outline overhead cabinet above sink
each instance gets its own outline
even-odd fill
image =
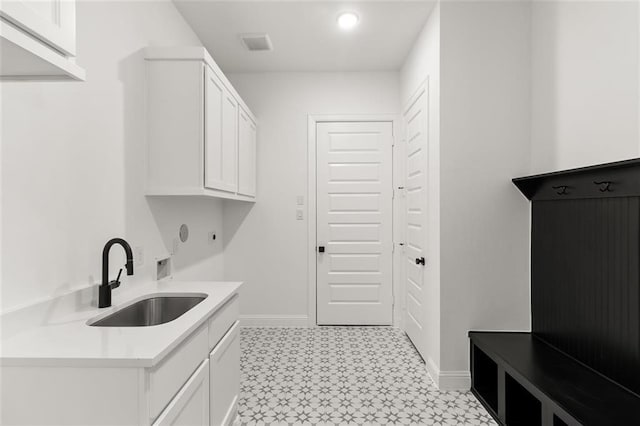
[[[256,119],[219,68],[205,49],[201,47],[151,47],[146,50],[147,74],[147,113],[148,127],[147,196],[187,195],[215,197],[248,201],[256,201]]]
[[[74,0],[2,0],[0,4],[0,76],[1,80],[85,80],[85,71],[75,63],[76,47],[76,5]]]

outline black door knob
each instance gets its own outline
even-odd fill
[[[425,265],[425,258],[423,257],[419,257],[421,258],[416,258],[415,261],[416,265]]]
[[[320,253],[324,253],[325,251],[325,247],[323,246],[318,246],[318,252]]]

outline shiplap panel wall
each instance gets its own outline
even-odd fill
[[[640,197],[620,197],[614,198],[556,200],[552,201],[534,200],[532,207],[532,327],[535,334],[554,346],[639,394],[640,392],[640,252]]]

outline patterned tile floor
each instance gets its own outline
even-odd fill
[[[465,425],[495,425],[494,421],[470,392],[440,392],[433,384],[426,373],[423,362],[404,333],[398,329],[387,327],[320,327],[316,328],[243,328],[241,332],[241,393],[239,403],[239,422],[244,425],[302,425],[311,424],[334,425],[358,424]]]

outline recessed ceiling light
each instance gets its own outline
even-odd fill
[[[344,12],[339,15],[337,20],[338,24],[342,29],[347,30],[351,29],[357,25],[359,21],[358,15],[352,12]]]

